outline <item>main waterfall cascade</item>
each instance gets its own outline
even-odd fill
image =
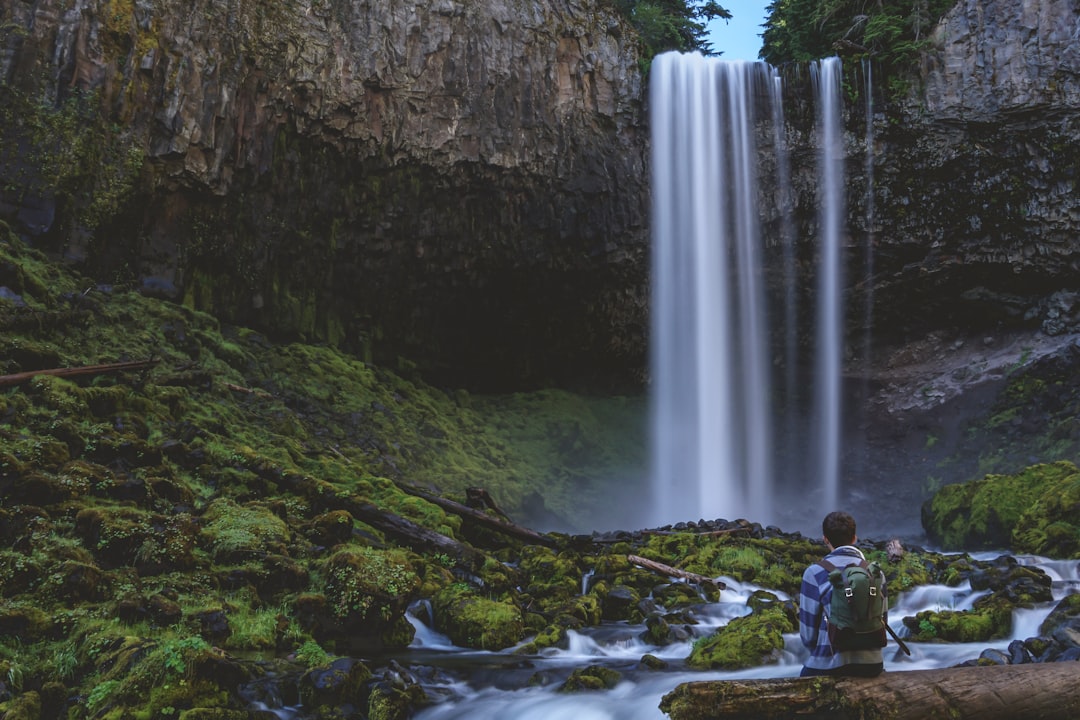
[[[725,61],[694,54],[665,53],[654,59],[651,74],[653,226],[652,333],[652,473],[654,522],[669,523],[684,520],[744,517],[756,522],[804,525],[838,504],[840,444],[841,245],[844,177],[840,133],[840,61],[832,57],[811,66],[818,130],[818,232],[814,268],[817,275],[816,312],[806,313],[796,306],[792,205],[779,73],[765,62]],[[783,308],[768,307],[766,249],[782,244]],[[795,369],[795,343],[800,334],[816,338],[810,393],[799,389],[809,381]],[[763,237],[762,203],[775,203],[781,212],[779,237]],[[758,175],[762,157],[770,157],[775,188],[765,187]],[[816,317],[816,328],[810,333],[793,325],[799,317]],[[779,494],[790,496],[794,513],[780,513]]]

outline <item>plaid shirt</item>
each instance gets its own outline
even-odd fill
[[[799,617],[800,635],[803,645],[811,652],[805,663],[805,667],[828,670],[851,664],[874,664],[883,662],[881,649],[838,652],[834,651],[829,641],[825,617],[832,595],[833,589],[825,568],[816,563],[806,569],[802,578],[799,606]],[[865,559],[861,551],[851,545],[836,548],[825,558],[839,569]],[[887,594],[885,609],[887,614]]]

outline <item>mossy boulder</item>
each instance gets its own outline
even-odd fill
[[[511,601],[493,599],[476,594],[470,587],[462,584],[454,584],[440,591],[433,599],[433,609],[436,628],[445,633],[456,645],[484,650],[499,650],[512,646],[525,637],[525,625],[521,610]]]
[[[783,634],[794,632],[796,628],[796,610],[791,603],[776,602],[772,603],[762,603],[751,614],[733,619],[711,636],[696,642],[686,662],[693,668],[735,670],[778,662],[784,645]]]
[[[252,502],[241,505],[225,498],[214,500],[203,515],[204,527],[202,533],[205,542],[209,547],[215,561],[221,563],[238,563],[267,553],[284,554],[291,535],[288,525],[263,502]]]
[[[40,694],[35,691],[27,691],[18,695],[8,702],[0,704],[0,716],[7,720],[41,720],[42,704]]]
[[[1080,472],[1067,475],[1052,483],[1019,518],[1013,531],[1013,546],[1014,551],[1059,558],[1080,558]]]
[[[408,605],[416,599],[421,582],[408,553],[397,549],[380,550],[368,547],[340,546],[320,567],[325,582],[324,589],[327,607],[340,627],[350,633],[356,642],[382,647],[388,639],[400,646],[408,644],[412,636],[400,622]]]
[[[1040,635],[1051,638],[1054,643],[1064,648],[1075,648],[1080,647],[1080,594],[1074,593],[1062,599],[1055,607],[1040,626]]]
[[[560,692],[574,692],[586,690],[605,690],[614,688],[622,678],[622,674],[616,670],[599,665],[591,665],[585,668],[575,669],[560,688]]]
[[[916,615],[903,618],[903,623],[908,630],[910,639],[916,642],[953,642],[964,643],[985,642],[1006,638],[1010,635],[1012,627],[1012,607],[1008,602],[991,596],[976,602],[972,610],[960,611],[945,610],[941,611],[923,611]]]
[[[404,687],[398,687],[382,681],[371,688],[367,706],[369,720],[407,720],[415,715],[417,709],[429,703],[429,699],[421,686],[417,684],[409,684]]]
[[[314,668],[302,675],[298,684],[300,699],[303,706],[312,710],[325,707],[332,708],[345,703],[355,703],[364,699],[367,694],[366,684],[373,677],[370,669],[359,660],[344,657],[335,659],[323,666]]]
[[[944,487],[922,506],[922,524],[931,540],[945,548],[986,549],[1005,548],[1060,557],[1073,556],[1080,548],[1080,526],[1076,521],[1080,507],[1080,471],[1072,462],[1061,462],[1033,465],[1014,475],[988,475],[981,480]]]

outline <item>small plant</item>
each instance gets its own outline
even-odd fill
[[[161,645],[162,661],[166,672],[179,676],[185,675],[187,669],[185,655],[190,652],[204,652],[210,649],[209,645],[201,636],[193,636],[182,639],[167,641]]]
[[[116,691],[120,685],[120,681],[116,680],[110,680],[97,684],[88,695],[86,703],[88,712],[92,714],[96,713]]]
[[[329,660],[329,655],[317,642],[310,640],[305,642],[299,647],[295,653],[297,660],[309,668],[325,665]]]
[[[924,619],[919,622],[919,629],[921,634],[931,637],[936,637],[937,633],[936,627],[927,619]]]

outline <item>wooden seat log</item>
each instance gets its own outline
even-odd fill
[[[1071,720],[1080,716],[1080,662],[950,668],[887,672],[873,679],[821,677],[725,681],[702,681],[681,684],[663,698],[659,707],[674,720],[855,720],[861,718],[879,720],[1018,720]]]

